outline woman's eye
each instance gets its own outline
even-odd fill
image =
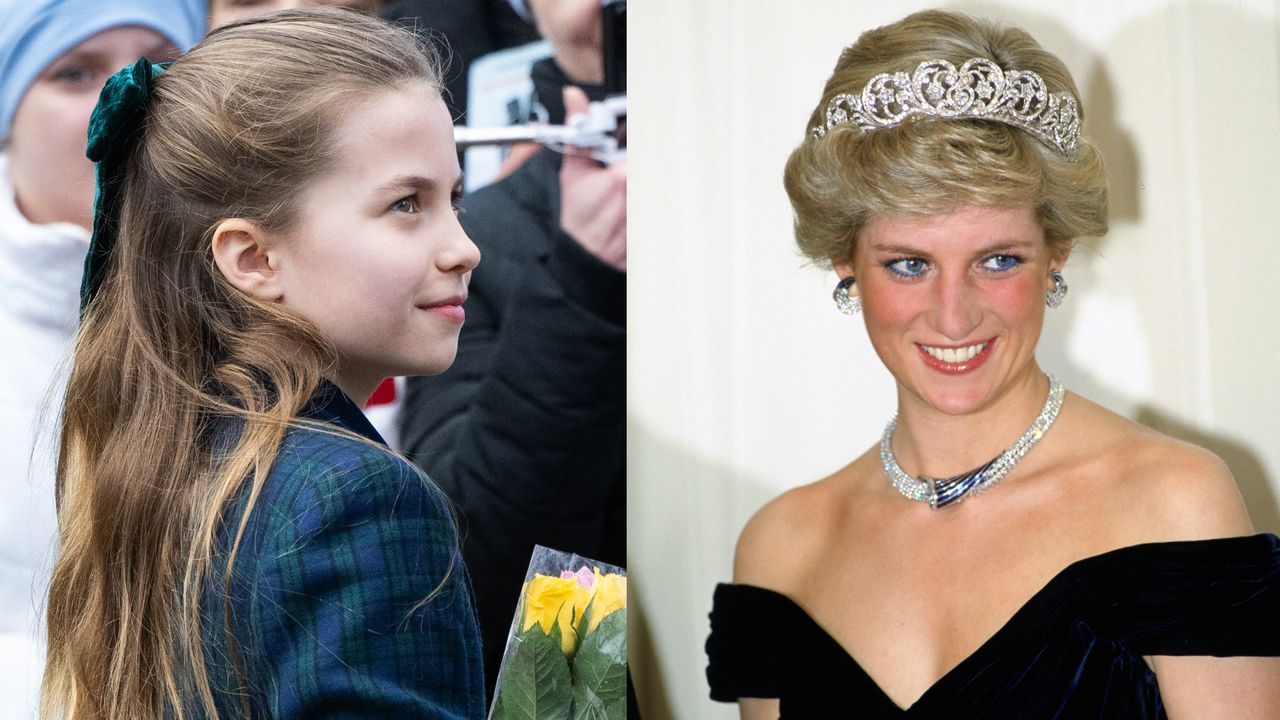
[[[419,210],[418,200],[413,196],[407,196],[396,201],[390,208],[391,211],[405,213],[417,213]]]
[[[984,261],[982,265],[983,269],[994,272],[1004,272],[1012,269],[1021,264],[1022,259],[1015,255],[1000,254],[991,256]]]
[[[918,258],[903,258],[886,263],[885,267],[898,276],[910,278],[921,276],[927,270],[928,266],[925,260]]]

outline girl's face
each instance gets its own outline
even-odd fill
[[[1041,331],[1051,268],[1060,268],[1066,256],[1054,257],[1032,207],[1000,209],[969,207],[951,213],[932,216],[874,216],[860,230],[853,264],[836,266],[841,275],[854,274],[870,341],[906,395],[948,414],[964,414],[982,409],[1034,369],[1034,351]]]
[[[462,230],[454,211],[461,181],[450,115],[438,92],[425,85],[415,84],[359,100],[345,114],[332,138],[336,160],[330,170],[304,190],[299,221],[275,247],[273,262],[278,269],[281,301],[304,313],[335,345],[339,354],[338,385],[361,402],[385,376],[426,375],[442,372],[454,361],[470,274],[479,261],[479,251]]]
[[[123,26],[109,29],[93,35],[59,57],[37,77],[16,108],[8,146],[11,176],[18,205],[27,219],[34,223],[71,222],[86,228],[91,227],[94,190],[93,164],[84,156],[89,118],[107,79],[117,71],[144,56],[156,62],[172,58],[177,52],[172,43],[154,30],[135,26]]]
[[[376,12],[379,0],[210,0],[210,9],[209,26],[211,30],[236,20],[265,14],[281,10],[322,5],[331,5],[347,7],[357,10],[371,13]]]

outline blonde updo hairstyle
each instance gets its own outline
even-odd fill
[[[909,119],[896,126],[863,133],[854,123],[838,125],[816,140],[807,131],[825,122],[827,104],[839,93],[858,95],[878,73],[911,72],[923,61],[942,59],[959,66],[971,58],[988,58],[1005,70],[1033,71],[1042,77],[1051,93],[1068,91],[1079,100],[1080,95],[1065,65],[1024,31],[945,11],[925,11],[865,33],[842,53],[806,128],[806,140],[790,154],[783,179],[795,214],[795,236],[801,252],[820,267],[853,260],[858,232],[872,215],[933,215],[971,206],[1003,208],[1033,206],[1055,253],[1067,252],[1075,238],[1101,236],[1107,232],[1107,183],[1101,156],[1089,139],[1081,137],[1075,159],[1064,157],[1023,130],[997,121]]]

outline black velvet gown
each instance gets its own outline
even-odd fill
[[[1080,560],[1066,567],[1034,595],[992,637],[940,679],[906,710],[895,705],[848,653],[798,605],[784,595],[754,586],[721,584],[716,590],[707,649],[709,660],[707,674],[713,700],[733,702],[741,698],[780,698],[781,719],[821,718],[1166,718],[1155,676],[1143,660],[1143,655],[1280,656],[1280,538],[1262,534],[1248,537],[1135,545]]]

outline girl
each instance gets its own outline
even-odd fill
[[[62,550],[51,588],[44,712],[83,718],[236,717],[480,717],[484,712],[479,640],[465,573],[445,500],[411,465],[391,453],[358,409],[383,376],[440,373],[453,361],[469,275],[480,258],[451,209],[460,175],[435,61],[405,31],[345,10],[298,10],[222,27],[164,72],[142,60],[109,81],[90,128],[89,155],[98,161],[99,194],[84,290],[84,315],[65,404],[58,481]]]

